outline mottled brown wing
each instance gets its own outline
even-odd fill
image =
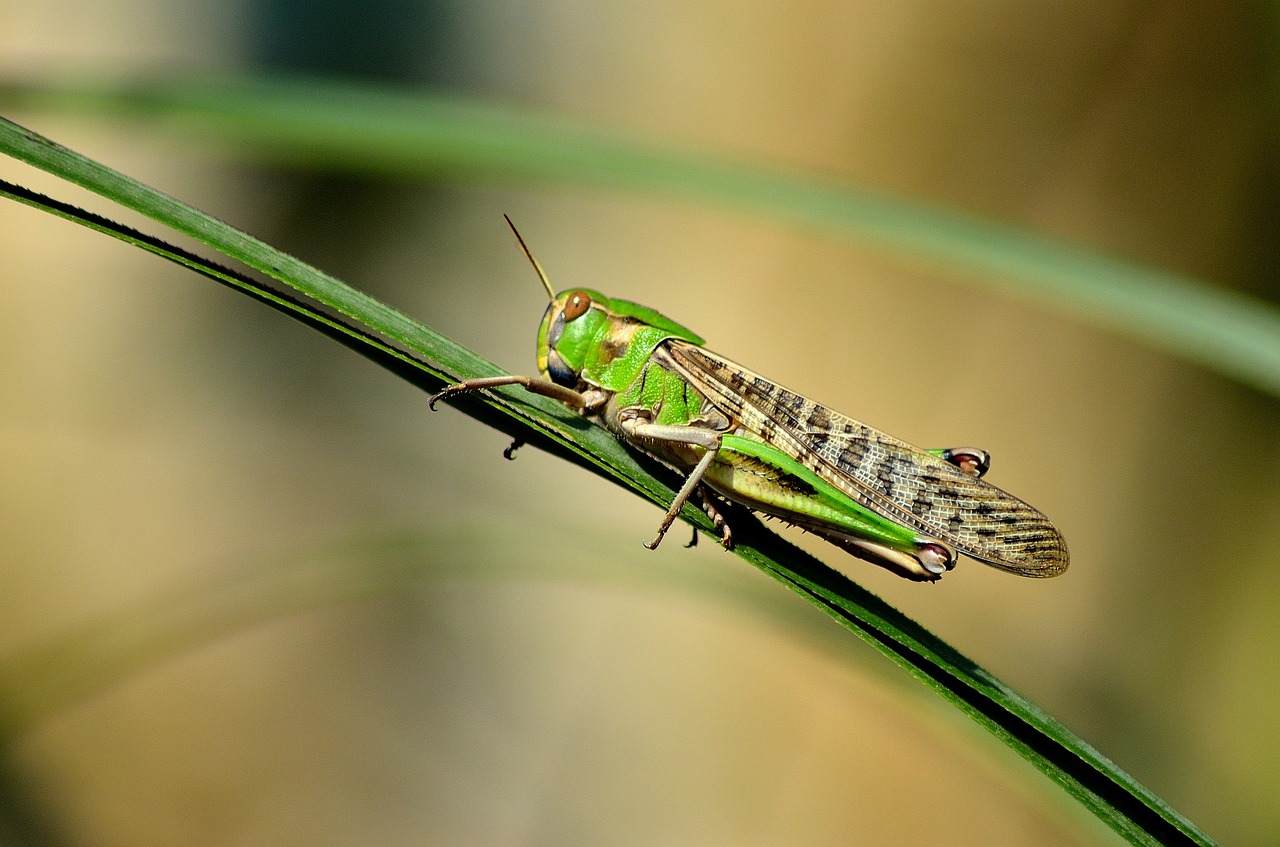
[[[671,364],[724,413],[801,463],[869,509],[896,522],[953,545],[963,553],[1003,570],[1032,577],[1054,576],[1067,568],[1069,557],[1063,537],[1042,513],[1001,489],[965,473],[947,461],[815,403],[701,347],[674,339],[663,343]]]

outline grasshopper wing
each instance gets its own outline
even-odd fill
[[[813,402],[699,346],[671,338],[663,344],[674,368],[716,406],[746,429],[797,460],[867,508],[895,522],[953,545],[958,551],[997,568],[1024,576],[1049,578],[1066,570],[1070,558],[1062,536],[1043,514],[1021,500],[988,483],[967,474],[945,460]]]

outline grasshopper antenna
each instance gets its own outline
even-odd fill
[[[541,266],[526,244],[510,217],[504,213],[503,217],[506,221],[517,239],[518,243],[525,255],[531,263],[549,296],[550,300],[554,301],[555,297],[554,291],[546,275]]]

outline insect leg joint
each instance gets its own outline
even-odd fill
[[[656,549],[682,508],[692,495],[716,457],[722,442],[721,435],[714,431],[688,426],[654,424],[641,420],[637,415],[621,418],[620,425],[627,437],[688,444],[705,448],[705,452],[676,495],[652,542],[645,542],[644,546],[649,549]]]

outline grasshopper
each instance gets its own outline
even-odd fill
[[[560,401],[606,427],[621,440],[687,475],[648,548],[656,548],[685,504],[693,500],[710,515],[726,549],[732,545],[732,532],[718,506],[722,498],[808,530],[859,558],[916,581],[934,582],[954,567],[960,553],[1002,570],[1027,577],[1050,577],[1064,572],[1070,559],[1063,537],[1041,512],[982,479],[991,462],[987,452],[973,448],[919,449],[790,391],[703,347],[703,338],[652,309],[581,287],[555,293],[542,269],[508,217],[508,223],[551,299],[537,332],[537,377],[515,375],[467,380],[446,388],[429,399],[432,410],[439,400],[463,393],[511,385]]]

